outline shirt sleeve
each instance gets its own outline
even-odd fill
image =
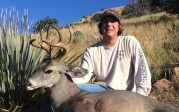
[[[88,69],[89,73],[83,77],[81,78],[73,78],[73,80],[74,82],[79,84],[80,83],[85,83],[89,82],[93,74],[93,71],[91,56],[89,52],[89,49],[87,48],[84,53],[82,59],[81,63],[81,67],[86,68],[84,69]]]
[[[137,40],[137,39],[134,38],[132,46],[133,52],[133,63],[135,70],[135,80],[136,88],[136,92],[142,95],[147,96],[150,94],[151,88],[151,75],[148,64],[143,51],[141,47],[141,46]]]

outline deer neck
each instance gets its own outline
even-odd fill
[[[62,103],[70,99],[71,98],[72,98],[79,94],[81,91],[82,90],[78,89],[76,85],[68,79],[66,75],[62,75],[59,80],[57,84],[52,88],[51,95],[52,105],[56,106],[54,107],[59,107]]]

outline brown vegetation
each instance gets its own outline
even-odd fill
[[[179,48],[178,44],[179,40],[179,21],[177,16],[175,15],[170,15],[164,12],[160,12],[162,13],[159,13],[147,15],[140,17],[128,19],[121,17],[123,19],[121,19],[124,29],[123,35],[134,35],[139,41],[144,50],[148,63],[149,63],[152,75],[152,83],[153,83],[162,78],[166,78],[167,79],[164,74],[166,74],[166,70],[165,65],[168,64],[174,64],[179,62]],[[83,36],[83,40],[74,45],[75,49],[77,48],[76,52],[82,53],[85,49],[87,47],[95,42],[101,38],[100,34],[98,32],[97,23],[90,22],[89,18],[93,16],[94,14],[90,16],[85,18],[89,22],[82,23],[79,19],[78,23],[80,24],[71,24],[72,27],[73,25],[73,32],[80,31]],[[155,96],[156,99],[164,101],[172,104],[179,108],[179,98],[177,90],[173,86],[168,90],[159,90],[153,89],[151,95],[151,96]],[[66,29],[62,29],[62,30],[64,37],[66,33]],[[120,12],[121,11],[120,7],[115,9],[119,11]],[[174,84],[176,85],[175,87],[178,87],[178,84]],[[80,36],[78,37],[73,37],[76,38],[80,38]],[[171,81],[170,79],[167,80]],[[85,21],[84,18],[83,21]],[[77,60],[80,61],[80,59]],[[82,46],[84,47],[79,47]]]

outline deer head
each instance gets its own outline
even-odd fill
[[[51,59],[46,60],[40,65],[38,67],[34,73],[29,79],[28,83],[29,83],[28,89],[33,89],[41,87],[50,87],[56,84],[62,76],[63,74],[67,74],[71,76],[72,77],[82,77],[88,73],[88,70],[84,69],[84,68],[65,64],[60,61],[61,57],[65,55],[67,51],[67,50],[72,42],[73,38],[71,30],[69,28],[70,34],[70,38],[68,43],[66,44],[63,42],[62,41],[61,35],[59,30],[56,26],[52,25],[48,27],[47,32],[46,39],[42,38],[42,34],[40,31],[40,38],[42,42],[42,44],[37,44],[39,43],[35,42],[35,39],[31,40],[30,43],[32,46],[43,49],[44,50],[49,54],[50,58]],[[50,27],[53,27],[58,33],[59,37],[58,42],[54,43],[48,41],[47,39],[49,39],[49,33]],[[59,49],[58,54],[57,56],[52,58],[51,55],[51,48],[53,47],[58,47]]]

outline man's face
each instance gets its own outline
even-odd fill
[[[102,28],[101,26],[102,30],[102,34],[103,36],[112,37],[110,38],[118,36],[119,27],[119,23],[117,19],[115,17],[111,16],[109,16],[105,17],[102,21]]]

